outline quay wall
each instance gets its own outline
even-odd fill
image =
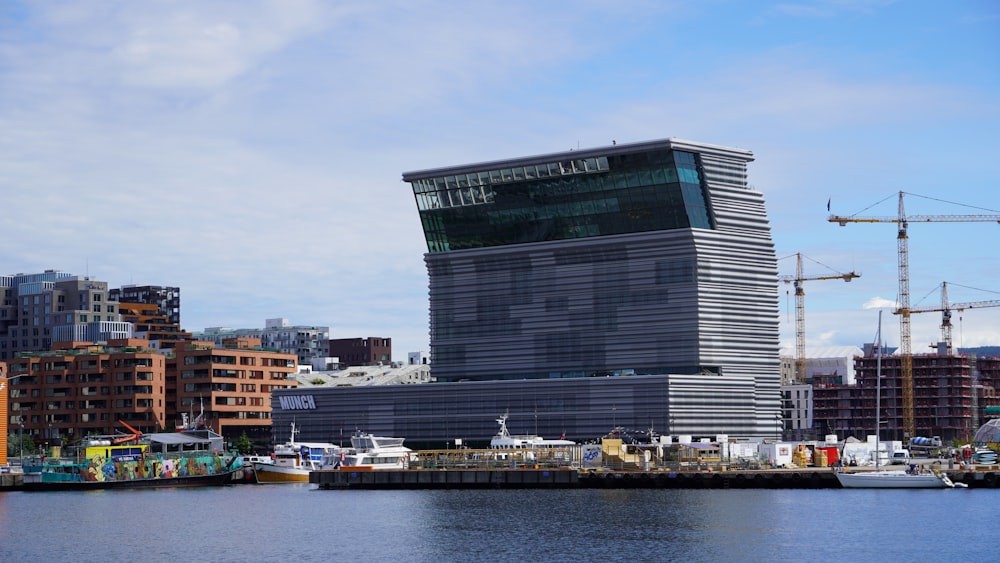
[[[363,471],[335,470],[310,472],[310,482],[322,489],[457,489],[496,488],[581,489],[667,488],[688,489],[747,489],[770,488],[813,489],[840,488],[833,471],[826,469],[728,471],[651,471],[581,471],[574,469],[549,468],[545,469],[426,469]],[[946,472],[953,481],[964,483],[970,488],[1000,488],[1000,471],[982,471],[958,470]],[[23,490],[23,474],[0,474],[0,492]]]
[[[322,489],[405,489],[557,488],[605,488],[752,489],[769,488],[812,489],[841,488],[832,470],[821,468],[790,470],[713,471],[584,471],[568,468],[526,469],[416,469],[367,471],[332,470],[310,472],[310,482]],[[952,481],[965,483],[971,488],[1000,488],[1000,473],[983,471],[947,471]]]

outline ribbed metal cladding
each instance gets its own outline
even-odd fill
[[[627,433],[652,429],[660,434],[689,435],[698,437],[768,435],[776,429],[774,418],[765,432],[754,425],[757,407],[754,378],[730,376],[653,376],[644,376],[468,382],[364,387],[302,387],[295,389],[275,389],[271,396],[273,443],[287,441],[294,421],[301,441],[346,443],[356,428],[380,435],[405,437],[411,447],[446,449],[458,437],[467,445],[484,446],[497,431],[496,417],[508,413],[511,432],[555,438],[560,435],[579,442],[595,440],[619,427]],[[315,404],[315,408],[284,409],[282,398],[307,395],[308,401],[285,401],[287,406]]]
[[[753,415],[744,423],[725,425],[759,434],[772,431],[779,408],[780,367],[778,353],[777,267],[763,196],[746,187],[746,165],[753,157],[748,151],[682,141],[671,140],[608,148],[608,155],[667,149],[697,154],[703,194],[713,228],[681,228],[429,253],[424,256],[429,272],[430,327],[433,374],[440,381],[511,379],[629,374],[667,374],[731,378],[753,382]],[[586,155],[600,155],[600,149],[590,149]],[[518,161],[504,161],[504,165],[516,166]]]

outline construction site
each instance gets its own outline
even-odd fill
[[[911,222],[1000,222],[1000,214],[962,215],[906,215],[903,192],[898,192],[898,215],[885,217],[831,215],[828,220],[841,226],[851,223],[895,223],[897,227],[898,293],[896,309],[891,312],[899,318],[899,347],[895,354],[884,356],[875,353],[883,343],[866,344],[864,354],[853,358],[853,381],[848,381],[842,373],[813,370],[807,376],[804,281],[841,280],[848,282],[861,276],[855,272],[820,275],[803,275],[803,254],[796,253],[796,274],[779,277],[779,281],[795,285],[795,343],[794,378],[783,394],[782,412],[786,431],[793,428],[788,422],[798,407],[789,389],[811,385],[811,411],[809,429],[798,434],[818,436],[835,434],[843,439],[850,436],[862,438],[874,429],[879,418],[882,438],[905,441],[915,437],[932,436],[946,440],[968,440],[1000,405],[1000,358],[960,354],[953,346],[952,313],[970,309],[1000,306],[1000,300],[975,301],[952,303],[948,297],[948,281],[940,284],[941,304],[928,307],[911,307],[908,228]],[[918,313],[941,313],[940,338],[929,354],[913,354],[910,316]]]

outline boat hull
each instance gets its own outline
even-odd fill
[[[227,471],[206,475],[181,476],[166,478],[101,481],[71,480],[27,482],[30,474],[25,474],[26,481],[18,490],[31,491],[69,491],[119,489],[161,488],[220,486],[235,484],[241,480],[243,473],[243,468],[239,467]]]
[[[255,463],[253,465],[257,483],[263,483],[267,484],[278,483],[309,483],[309,469],[279,466],[271,464]]]
[[[955,486],[945,474],[912,474],[904,472],[893,472],[871,471],[869,472],[837,473],[837,478],[843,488],[878,488],[882,489],[897,488],[921,489],[936,488],[951,488]]]

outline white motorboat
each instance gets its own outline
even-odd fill
[[[875,461],[875,470],[850,472],[838,471],[835,475],[843,488],[953,488],[957,486],[944,472],[934,469],[913,465],[907,470],[886,470],[882,469],[879,452],[879,440],[881,401],[881,358],[882,353],[881,330],[881,312],[880,310],[876,344],[876,366],[877,382],[876,386]]]
[[[495,419],[499,425],[498,433],[491,439],[490,448],[506,450],[515,449],[534,449],[557,448],[567,447],[577,445],[574,441],[563,439],[565,438],[553,439],[545,439],[536,435],[511,435],[507,427],[508,414],[506,413]]]
[[[323,469],[362,470],[404,469],[409,468],[409,462],[413,451],[403,445],[404,438],[377,436],[366,433],[358,433],[351,437],[352,448],[333,453],[327,456],[322,466]]]
[[[308,483],[310,471],[321,469],[322,460],[339,455],[340,447],[331,443],[297,442],[295,438],[298,432],[293,421],[291,428],[291,435],[289,441],[275,447],[272,462],[254,462],[253,466],[256,479],[258,483],[286,483],[293,482]]]

